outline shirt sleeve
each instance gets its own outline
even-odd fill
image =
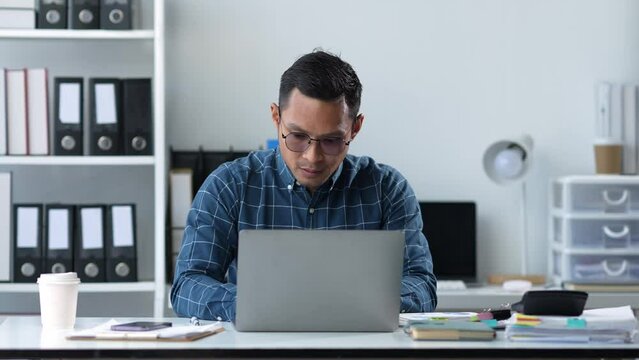
[[[176,261],[175,275],[171,292],[171,300],[174,311],[178,316],[195,317],[200,319],[229,321],[235,318],[236,285],[225,280],[227,272],[237,253],[237,232],[233,206],[237,203],[234,181],[229,168],[224,166],[210,174],[196,195],[188,215],[180,252]]]
[[[382,202],[386,210],[384,218],[384,228],[391,230],[401,229],[405,231],[405,245],[404,262],[401,289],[401,312],[425,312],[434,311],[437,305],[436,284],[436,279],[433,272],[433,265],[430,250],[426,239],[422,232],[422,220],[418,202],[412,189],[406,180],[399,172],[390,169],[387,181],[382,182],[383,186],[382,193],[384,197]]]

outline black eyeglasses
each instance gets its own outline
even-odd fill
[[[320,147],[323,153],[327,155],[336,155],[342,152],[346,146],[350,144],[351,140],[347,141],[340,137],[328,137],[317,139],[311,137],[307,134],[300,132],[290,132],[287,134],[281,133],[282,138],[285,140],[285,144],[288,149],[294,152],[305,152],[310,146],[313,141],[319,142]]]

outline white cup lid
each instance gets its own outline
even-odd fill
[[[620,139],[612,138],[606,138],[598,137],[600,138],[595,138],[594,143],[596,145],[622,145],[623,143]]]
[[[67,272],[65,273],[45,273],[41,274],[37,281],[39,283],[79,283],[80,279],[77,276],[77,272]]]

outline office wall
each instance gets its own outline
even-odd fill
[[[478,202],[479,226],[478,253],[480,275],[519,271],[520,203],[518,188],[494,185],[484,174],[481,165],[483,151],[493,140],[529,133],[535,140],[534,165],[527,181],[531,272],[545,273],[547,244],[546,217],[548,180],[560,175],[594,173],[592,142],[594,134],[594,85],[598,80],[635,81],[639,79],[639,1],[605,0],[427,0],[348,0],[305,1],[293,0],[169,0],[167,11],[167,143],[177,148],[254,149],[276,134],[269,117],[269,104],[277,99],[279,75],[298,57],[318,46],[339,54],[356,68],[364,87],[361,111],[367,116],[363,130],[351,147],[351,153],[370,155],[399,169],[409,180],[421,200],[474,200]]]

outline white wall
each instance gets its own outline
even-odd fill
[[[254,149],[275,134],[268,112],[269,103],[277,100],[280,74],[298,57],[318,46],[339,54],[357,70],[364,87],[362,110],[367,118],[362,132],[350,149],[353,154],[368,154],[403,171],[421,200],[476,200],[479,213],[479,275],[519,271],[519,195],[517,187],[500,187],[490,182],[481,169],[482,152],[492,141],[529,132],[535,140],[534,164],[528,183],[532,273],[546,272],[546,216],[548,179],[561,175],[594,173],[592,142],[594,134],[594,84],[600,80],[624,82],[639,80],[639,0],[386,0],[382,1],[350,0],[301,1],[297,0],[168,0],[167,15],[167,143],[177,148],[234,149]]]

